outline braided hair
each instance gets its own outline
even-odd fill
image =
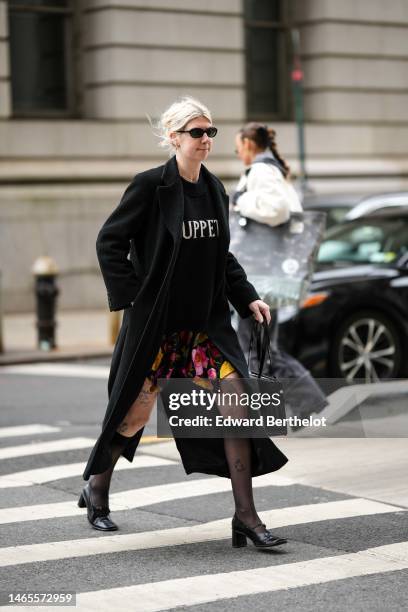
[[[277,148],[276,141],[276,132],[273,128],[268,128],[267,125],[256,122],[249,122],[242,128],[239,131],[242,141],[245,138],[252,140],[257,146],[261,150],[269,149],[281,165],[284,176],[287,178],[290,172],[290,168],[285,159],[280,154]]]

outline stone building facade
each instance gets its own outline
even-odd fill
[[[208,166],[229,186],[233,184],[242,169],[234,154],[234,133],[249,118],[262,120],[275,127],[280,149],[297,174],[297,137],[291,81],[293,28],[299,32],[301,58],[304,75],[304,109],[307,164],[310,186],[318,192],[406,189],[408,182],[408,2],[400,0],[387,3],[377,0],[209,0],[73,0],[0,0],[0,262],[4,311],[22,311],[34,308],[32,265],[38,255],[53,256],[60,270],[60,308],[93,308],[107,303],[95,255],[95,235],[133,175],[165,160],[146,117],[154,118],[179,95],[190,94],[202,100],[212,111],[219,132]]]

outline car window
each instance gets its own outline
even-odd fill
[[[310,203],[312,204],[307,203],[304,207],[305,210],[314,210],[324,212],[326,213],[326,229],[339,224],[344,220],[347,213],[348,213],[351,207],[346,204],[340,204],[336,206],[331,206],[316,204]]]
[[[345,216],[350,209],[349,207],[342,207],[337,207],[329,208],[325,211],[327,212],[326,223],[327,228],[331,227],[340,223],[344,220]]]
[[[389,219],[365,220],[360,220],[330,228],[326,234],[326,238],[321,245],[318,256],[318,263],[331,263],[342,262],[354,264],[369,263],[390,263],[396,259],[408,250],[408,219]]]

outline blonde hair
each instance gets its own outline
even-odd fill
[[[206,106],[196,99],[190,96],[185,96],[172,104],[164,112],[155,126],[148,116],[151,126],[159,132],[154,134],[159,137],[159,146],[166,149],[171,154],[175,148],[169,136],[169,133],[182,129],[193,119],[200,117],[204,117],[212,123],[211,115],[209,110]]]

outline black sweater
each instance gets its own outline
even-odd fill
[[[193,183],[181,178],[183,186],[184,202],[184,217],[181,243],[170,287],[165,333],[183,330],[205,331],[211,309],[217,261],[219,226],[216,209],[201,171],[198,183]]]

